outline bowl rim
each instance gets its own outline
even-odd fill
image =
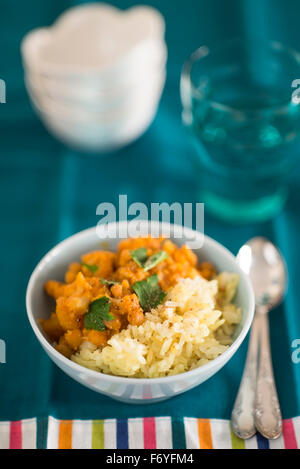
[[[192,378],[202,372],[208,374],[217,367],[222,368],[237,350],[245,338],[251,326],[254,315],[255,303],[252,285],[248,277],[239,266],[234,256],[229,250],[209,236],[203,234],[204,242],[220,252],[232,262],[236,265],[239,274],[244,280],[248,294],[249,306],[249,312],[242,329],[238,336],[225,352],[209,362],[197,368],[178,374],[169,376],[154,378],[135,378],[112,375],[92,370],[76,363],[67,358],[57,351],[43,335],[34,318],[31,306],[31,301],[32,291],[34,290],[35,282],[38,277],[40,272],[53,256],[55,256],[57,251],[61,251],[65,245],[93,233],[97,236],[97,227],[93,227],[80,231],[68,237],[57,244],[45,254],[36,266],[31,275],[28,284],[26,292],[26,304],[27,316],[34,332],[38,340],[51,359],[53,355],[57,359],[53,362],[60,362],[75,373],[85,373],[90,377],[121,384],[125,382],[128,384],[165,384],[187,378]],[[108,223],[104,225],[107,229],[114,226],[120,227],[124,224],[135,222],[135,219],[129,222],[125,221]],[[156,222],[150,221],[150,223],[158,223],[163,228],[164,224],[167,228],[182,229],[182,226],[170,223]],[[188,235],[201,235],[197,231],[184,227],[185,230]],[[141,223],[141,220],[136,221]]]
[[[20,47],[23,60],[29,68],[34,61],[34,68],[38,69],[47,75],[57,75],[62,77],[79,76],[87,76],[91,74],[98,78],[109,78],[112,72],[119,71],[118,67],[124,68],[124,64],[132,63],[135,54],[142,54],[143,48],[150,46],[150,50],[154,43],[158,47],[166,49],[165,34],[165,19],[157,8],[147,5],[134,5],[124,10],[124,9],[101,3],[96,3],[92,4],[76,5],[68,9],[63,13],[49,26],[35,28],[26,33],[22,39]],[[48,38],[54,35],[58,32],[69,27],[65,25],[71,20],[67,17],[74,10],[80,11],[89,9],[94,5],[100,10],[108,6],[110,10],[114,10],[114,16],[128,16],[142,8],[146,8],[149,12],[151,9],[151,15],[155,15],[155,21],[160,22],[159,30],[153,33],[134,44],[127,50],[123,56],[119,57],[113,62],[102,67],[101,64],[90,65],[85,68],[77,65],[71,65],[65,66],[51,61],[40,56],[40,44],[41,38]],[[32,54],[32,47],[37,49]],[[32,55],[36,54],[33,62],[32,61]]]
[[[224,41],[211,44],[204,44],[192,52],[184,63],[182,68],[180,82],[181,96],[181,100],[184,108],[190,109],[189,99],[185,97],[189,94],[186,90],[190,91],[192,97],[201,101],[206,99],[203,94],[196,86],[192,76],[194,65],[201,62],[211,55],[222,51],[246,46],[247,41],[238,37],[234,37]],[[207,100],[210,106],[216,109],[222,109],[222,112],[227,114],[227,116],[235,114],[244,119],[248,118],[248,116],[261,115],[260,113],[273,111],[279,114],[287,109],[291,102],[291,98],[283,104],[274,105],[262,107],[261,109],[257,110],[248,109],[242,110],[237,107],[226,104],[221,100],[209,99]],[[300,54],[298,50],[290,47],[277,40],[269,40],[262,46],[265,50],[269,50],[275,53],[283,54],[293,60],[296,64],[300,65]],[[261,47],[261,43],[256,41],[258,47]]]

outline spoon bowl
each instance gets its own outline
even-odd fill
[[[237,259],[240,266],[245,273],[249,275],[254,290],[256,307],[262,312],[271,310],[281,303],[285,293],[287,284],[287,273],[285,261],[276,247],[268,239],[261,237],[255,237],[242,246],[238,254]]]

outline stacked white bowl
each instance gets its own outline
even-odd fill
[[[21,49],[25,73],[25,83],[32,102],[35,108],[48,130],[65,143],[84,150],[105,151],[123,146],[138,138],[148,127],[155,116],[165,82],[166,72],[167,49],[164,39],[165,26],[164,19],[158,11],[151,7],[139,6],[123,11],[106,4],[96,3],[76,7],[66,11],[50,28],[40,28],[31,32],[23,39]]]

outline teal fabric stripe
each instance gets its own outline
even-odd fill
[[[185,430],[183,419],[178,420],[180,419],[173,420],[172,418],[172,435],[173,449],[186,449],[186,445]]]
[[[47,447],[48,426],[48,419],[46,418],[38,418],[37,421],[37,428],[36,443],[37,449],[46,449]]]

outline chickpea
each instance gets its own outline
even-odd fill
[[[144,316],[143,312],[141,308],[138,308],[128,313],[128,320],[129,324],[138,326],[142,324],[144,321]]]

